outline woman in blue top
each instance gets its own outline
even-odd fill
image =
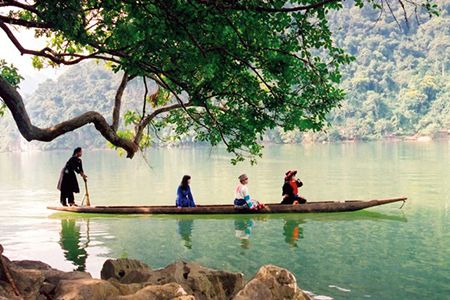
[[[194,207],[196,206],[189,186],[190,182],[191,176],[187,175],[184,175],[180,184],[177,190],[176,206],[179,207]]]

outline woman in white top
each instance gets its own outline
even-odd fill
[[[235,190],[235,197],[234,204],[236,208],[242,208],[254,210],[258,210],[265,207],[264,206],[264,205],[255,200],[250,197],[247,185],[248,183],[248,176],[245,174],[243,174],[238,177],[240,183],[238,185]]]

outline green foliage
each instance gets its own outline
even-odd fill
[[[128,110],[124,115],[124,122],[125,126],[127,126],[131,124],[136,124],[139,122],[140,118],[140,117],[137,112]],[[132,139],[133,136],[132,132],[129,137],[126,138],[131,139]]]
[[[6,107],[7,108],[5,104],[4,103],[0,103],[0,117],[3,117],[6,111]]]
[[[170,103],[171,99],[171,95],[169,91],[165,89],[161,88],[159,88],[156,94],[152,96],[148,96],[146,100],[148,102],[151,104],[152,108],[156,108],[164,106]]]
[[[263,13],[248,9],[219,9],[214,6],[229,2],[215,1],[155,1],[134,2],[111,0],[99,1],[39,1],[36,6],[40,16],[23,14],[20,18],[50,22],[54,28],[38,30],[36,34],[49,37],[49,47],[56,51],[67,51],[65,59],[75,59],[77,54],[101,54],[114,60],[106,63],[113,72],[125,71],[132,76],[144,76],[153,79],[153,90],[160,89],[155,97],[147,97],[147,110],[153,110],[182,101],[191,105],[161,115],[150,123],[151,132],[147,132],[143,144],[201,142],[217,145],[224,141],[227,150],[236,154],[232,162],[236,163],[248,156],[252,162],[261,154],[263,140],[290,143],[313,140],[370,139],[392,134],[411,134],[444,128],[449,122],[449,111],[448,60],[441,55],[450,52],[449,0],[439,1],[440,15],[430,20],[428,14],[436,15],[438,11],[434,3],[428,0],[420,1],[417,10],[421,28],[413,17],[405,22],[400,5],[392,5],[394,17],[387,12],[375,26],[380,10],[379,1],[331,2],[322,7],[294,13]],[[83,65],[61,80],[42,87],[30,102],[30,112],[47,125],[93,108],[109,115],[119,78],[89,65]],[[135,79],[126,90],[124,114],[120,135],[133,138],[135,124],[140,123],[143,91]],[[245,1],[247,6],[283,7],[287,1]],[[97,148],[100,137],[87,128],[81,130]],[[317,3],[317,0],[289,1],[293,6]],[[54,141],[60,145],[82,138],[72,136]],[[50,63],[39,58],[32,61],[37,68]],[[322,131],[330,123],[334,128]],[[229,1],[230,5],[243,2]]]
[[[43,68],[44,68],[44,64],[43,60],[44,61],[41,57],[37,56],[33,56],[32,59],[32,66],[37,69],[39,70]]]
[[[210,142],[213,146],[224,141],[228,151],[235,153],[239,161],[243,157],[255,158],[260,155],[262,147],[258,144],[267,130],[279,126],[286,130],[318,130],[326,124],[326,114],[344,98],[344,93],[338,86],[342,77],[340,67],[350,62],[354,59],[333,43],[327,17],[330,10],[340,10],[342,3],[330,3],[316,8],[294,13],[262,13],[248,9],[238,10],[213,7],[220,4],[206,4],[201,1],[156,1],[130,2],[114,0],[82,1],[38,1],[35,7],[39,14],[39,20],[52,23],[52,29],[38,32],[51,37],[48,46],[56,52],[66,52],[65,59],[76,59],[75,53],[92,54],[101,53],[118,58],[112,65],[114,71],[124,70],[131,75],[144,76],[155,79],[162,88],[157,97],[149,100],[151,107],[156,108],[173,103],[174,98],[169,96],[169,92],[190,102],[196,108],[173,111],[165,115],[164,125],[175,129],[176,134],[182,136],[194,130],[198,140]],[[283,7],[287,1],[277,1],[271,4],[251,1],[244,4],[250,6]],[[126,126],[136,121],[136,113],[127,113],[124,118]],[[315,4],[316,0],[290,1],[289,5]],[[33,62],[38,68],[43,65],[39,59]]]
[[[23,78],[18,72],[18,69],[11,64],[7,64],[6,60],[0,59],[0,77],[4,78],[10,84],[15,87],[19,87],[18,86],[20,82]],[[6,106],[3,102],[0,102],[0,117],[2,117],[5,115],[7,107]]]
[[[119,137],[131,140],[134,138],[134,133],[131,129],[128,129],[124,130],[120,130],[116,133]],[[147,134],[144,134],[139,144],[140,149],[145,149],[151,146],[151,136]],[[120,156],[122,156],[126,154],[126,150],[125,152],[122,148],[119,148],[109,142],[107,144],[108,147],[117,151]]]
[[[342,88],[348,92],[338,108],[327,116],[336,134],[329,140],[340,139],[376,139],[392,135],[407,135],[422,134],[433,135],[442,130],[447,130],[450,126],[448,115],[450,108],[449,94],[450,68],[449,60],[450,46],[450,0],[439,1],[440,12],[438,16],[428,19],[428,11],[419,12],[417,19],[410,18],[407,28],[401,17],[402,11],[399,6],[393,6],[394,13],[400,21],[400,27],[390,15],[380,19],[375,27],[367,25],[374,22],[379,16],[377,12],[366,7],[359,11],[349,7],[332,16],[330,20],[338,45],[356,57],[356,62],[351,64],[343,70]],[[324,133],[316,139],[328,136]],[[417,24],[418,19],[421,24]]]
[[[20,82],[23,78],[18,72],[18,69],[11,64],[8,65],[6,61],[2,59],[0,59],[0,76],[3,78],[13,86],[17,88]]]

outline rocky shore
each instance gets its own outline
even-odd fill
[[[239,300],[262,299],[285,299],[308,300],[309,296],[298,287],[295,276],[287,270],[273,265],[262,266],[252,279],[245,283],[243,273],[235,273],[210,269],[193,262],[178,261],[163,268],[154,270],[138,260],[128,259],[106,260],[101,271],[101,279],[92,278],[88,272],[66,272],[55,269],[43,262],[26,260],[18,261],[11,261],[3,255],[3,249],[0,244],[0,300],[28,299],[33,300],[59,299],[64,300],[87,299],[91,300],[100,299],[147,299],[151,300],[174,299],[180,300],[197,299],[230,299]]]

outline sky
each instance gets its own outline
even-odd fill
[[[0,59],[5,59],[9,65],[11,63],[18,68],[19,72],[24,78],[24,79],[19,86],[19,91],[23,97],[31,94],[35,91],[39,84],[49,79],[55,79],[67,68],[66,66],[60,67],[56,69],[47,67],[41,70],[34,69],[31,62],[32,56],[30,55],[21,55],[20,53],[2,30],[0,30]],[[30,30],[23,30],[19,31],[10,27],[17,38],[25,48],[39,50],[45,46],[45,40],[41,38],[40,39],[34,38],[34,32]]]

